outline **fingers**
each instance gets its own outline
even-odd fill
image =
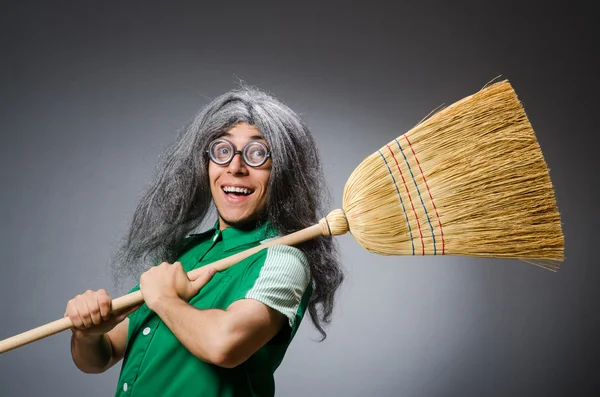
[[[212,267],[207,267],[200,275],[197,279],[196,279],[190,282],[193,288],[196,293],[208,283],[212,278],[216,272],[216,269]]]
[[[80,307],[80,301],[75,298],[70,300],[67,304],[66,312],[66,316],[68,316],[72,323],[75,328],[85,328],[83,321],[79,312],[80,312],[79,305]]]
[[[93,324],[92,316],[91,311],[89,308],[88,302],[84,299],[82,303],[82,308],[79,312],[81,318],[84,326],[86,328],[90,328]]]
[[[69,301],[67,305],[66,312],[71,321],[76,328],[82,329],[90,327],[92,323],[91,318],[87,304],[85,295],[79,295]]]
[[[102,289],[97,291],[88,290],[83,294],[77,296],[68,302],[65,315],[69,317],[74,327],[81,329],[89,328],[102,323],[110,318],[111,304],[111,299],[105,290]]]
[[[140,287],[144,300],[150,309],[161,297],[178,298],[188,301],[199,292],[199,290],[207,284],[216,272],[214,268],[207,266],[199,276],[194,280],[190,280],[183,267],[182,263],[178,262],[171,263],[164,262],[159,265],[153,267],[144,273],[140,279]]]
[[[104,289],[100,289],[97,297],[97,301],[100,312],[101,318],[105,321],[110,318],[111,311],[112,301],[110,297]]]

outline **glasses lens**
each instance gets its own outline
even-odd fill
[[[229,142],[225,140],[220,139],[213,142],[210,147],[210,153],[211,157],[214,162],[219,164],[223,164],[229,161],[233,154],[233,147]]]
[[[260,142],[249,142],[244,149],[243,155],[246,162],[251,166],[259,166],[263,164],[266,160],[268,155],[268,151],[266,146]]]

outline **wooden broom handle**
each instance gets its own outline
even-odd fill
[[[330,234],[323,219],[319,224],[314,225],[290,234],[273,240],[212,263],[210,266],[216,268],[218,272],[224,270],[263,249],[273,245],[286,245],[293,246],[320,236]],[[60,319],[9,338],[0,341],[0,354],[71,328],[73,325],[71,321],[67,316]],[[111,312],[114,313],[144,302],[141,291],[136,291],[112,300]],[[196,280],[200,275],[202,268],[198,268],[187,273],[189,280]]]

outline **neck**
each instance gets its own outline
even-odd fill
[[[224,220],[220,215],[219,218],[219,230],[223,231],[228,228],[231,227],[242,230],[251,230],[257,227],[260,223],[260,219],[245,220],[238,222],[233,222]]]

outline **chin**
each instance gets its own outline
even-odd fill
[[[255,227],[258,222],[262,217],[261,215],[254,215],[243,217],[244,216],[239,217],[223,215],[219,213],[220,218],[227,226],[243,229],[250,229]]]
[[[219,216],[222,221],[227,225],[233,227],[238,227],[243,226],[249,223],[252,223],[253,219],[252,217],[234,216],[219,213]]]

